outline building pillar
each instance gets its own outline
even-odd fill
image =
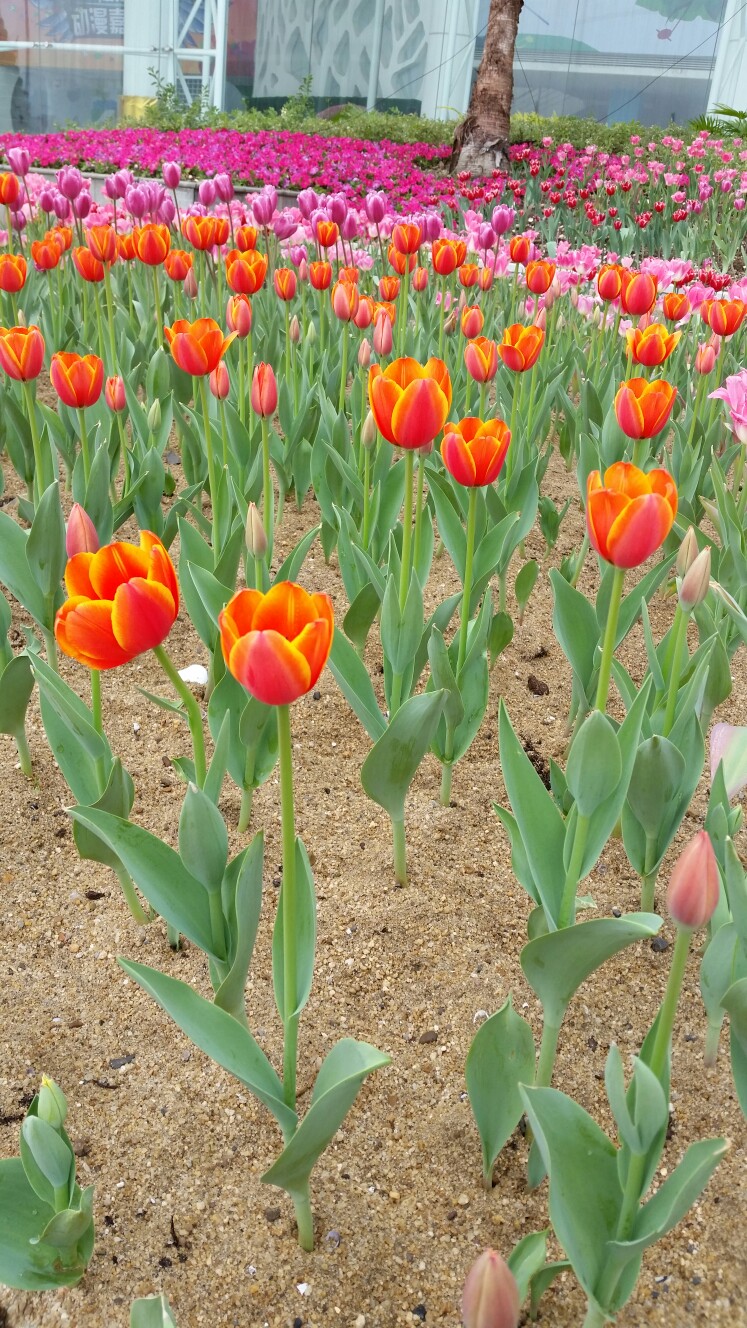
[[[155,94],[155,86],[149,70],[154,69],[164,81],[170,81],[172,69],[171,57],[161,54],[163,48],[173,47],[173,0],[124,0],[123,46],[145,50],[147,55],[123,55],[122,93],[122,113],[129,116],[137,115]]]
[[[715,60],[707,109],[712,110],[720,103],[738,110],[747,110],[747,10],[741,0],[726,0],[722,22],[717,38]]]

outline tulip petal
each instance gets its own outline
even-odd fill
[[[104,670],[117,667],[127,662],[132,657],[116,639],[112,626],[112,602],[75,597],[68,600],[58,612],[55,624],[55,636],[63,652],[89,668]]]
[[[91,584],[90,575],[90,566],[95,553],[83,551],[72,556],[67,562],[64,576],[67,592],[70,597],[79,597],[96,598],[96,592]]]
[[[309,668],[309,688],[313,687],[320,675],[326,663],[330,651],[332,633],[329,622],[321,618],[307,624],[291,644],[306,660]]]
[[[668,535],[674,520],[674,514],[667,500],[658,493],[652,493],[634,498],[615,519],[607,533],[608,558],[616,567],[629,568],[641,565],[659,548]]]
[[[671,475],[665,469],[653,469],[647,476],[651,491],[662,496],[666,501],[671,509],[673,517],[677,515],[678,503],[678,495],[675,483]]]
[[[640,468],[628,462],[616,462],[606,469],[604,477],[604,486],[631,499],[643,494],[649,493],[651,489],[647,476]]]
[[[116,639],[129,658],[160,645],[166,638],[176,618],[176,608],[172,595],[166,587],[158,583],[135,577],[119,587],[115,593],[111,615],[112,628]]]
[[[253,631],[242,637],[231,650],[228,667],[235,678],[255,697],[266,704],[275,705],[290,704],[308,691],[311,685],[311,670],[305,657],[288,641],[275,630]]]
[[[460,435],[456,433],[448,433],[444,438],[441,449],[442,457],[448,471],[457,482],[466,487],[474,487],[478,478],[475,463],[469,447]]]
[[[128,542],[116,542],[103,547],[94,555],[89,567],[90,582],[94,593],[99,599],[112,601],[119,586],[133,577],[147,578],[149,563],[149,552]]]
[[[608,489],[590,487],[587,500],[587,527],[591,544],[597,553],[609,561],[608,544],[609,531],[620,514],[630,505],[625,495]]]
[[[273,630],[283,635],[287,640],[292,641],[301,633],[306,625],[314,620],[317,616],[311,596],[305,589],[293,582],[282,582],[274,584],[258,606],[251,629],[257,631]]]
[[[401,389],[389,379],[385,378],[378,365],[371,367],[369,379],[369,402],[378,430],[387,441],[394,444],[395,438],[392,427],[392,417],[394,409],[401,395]]]
[[[449,408],[449,402],[441,389],[433,379],[421,379],[406,386],[392,412],[391,425],[397,444],[405,449],[417,449],[433,441],[443,428]]]

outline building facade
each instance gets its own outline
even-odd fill
[[[0,0],[0,133],[14,129],[41,132],[74,124],[110,123],[122,110],[132,112],[162,84],[173,84],[185,100],[204,99],[227,110],[249,105],[278,107],[304,87],[320,108],[352,101],[367,107],[394,107],[438,118],[455,118],[465,109],[483,45],[490,0],[90,0]],[[610,121],[635,118],[649,124],[683,123],[720,103],[747,109],[747,4],[742,0],[525,0],[516,47],[514,109],[542,114],[579,115]]]

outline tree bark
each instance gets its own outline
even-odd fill
[[[452,172],[468,171],[474,176],[487,176],[507,161],[513,81],[513,60],[519,20],[524,0],[491,0],[483,54],[466,117],[458,126],[449,165]]]

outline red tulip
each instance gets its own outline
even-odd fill
[[[664,469],[656,469],[646,474],[631,463],[616,462],[606,470],[603,482],[599,471],[590,472],[587,483],[587,529],[592,546],[602,558],[619,568],[637,567],[648,559],[663,543],[670,531],[677,511],[677,489],[671,476]]]
[[[451,402],[451,383],[446,365],[440,359],[431,358],[424,366],[409,357],[393,361],[385,370],[378,363],[369,369],[369,401],[379,432],[390,442],[406,449],[418,449],[432,443],[443,428]]]
[[[293,582],[274,583],[267,595],[252,589],[240,590],[218,616],[223,654],[228,670],[258,700],[270,705],[286,705],[300,698],[315,686],[327,661],[332,643],[334,624],[332,602],[326,594],[310,594]]]

